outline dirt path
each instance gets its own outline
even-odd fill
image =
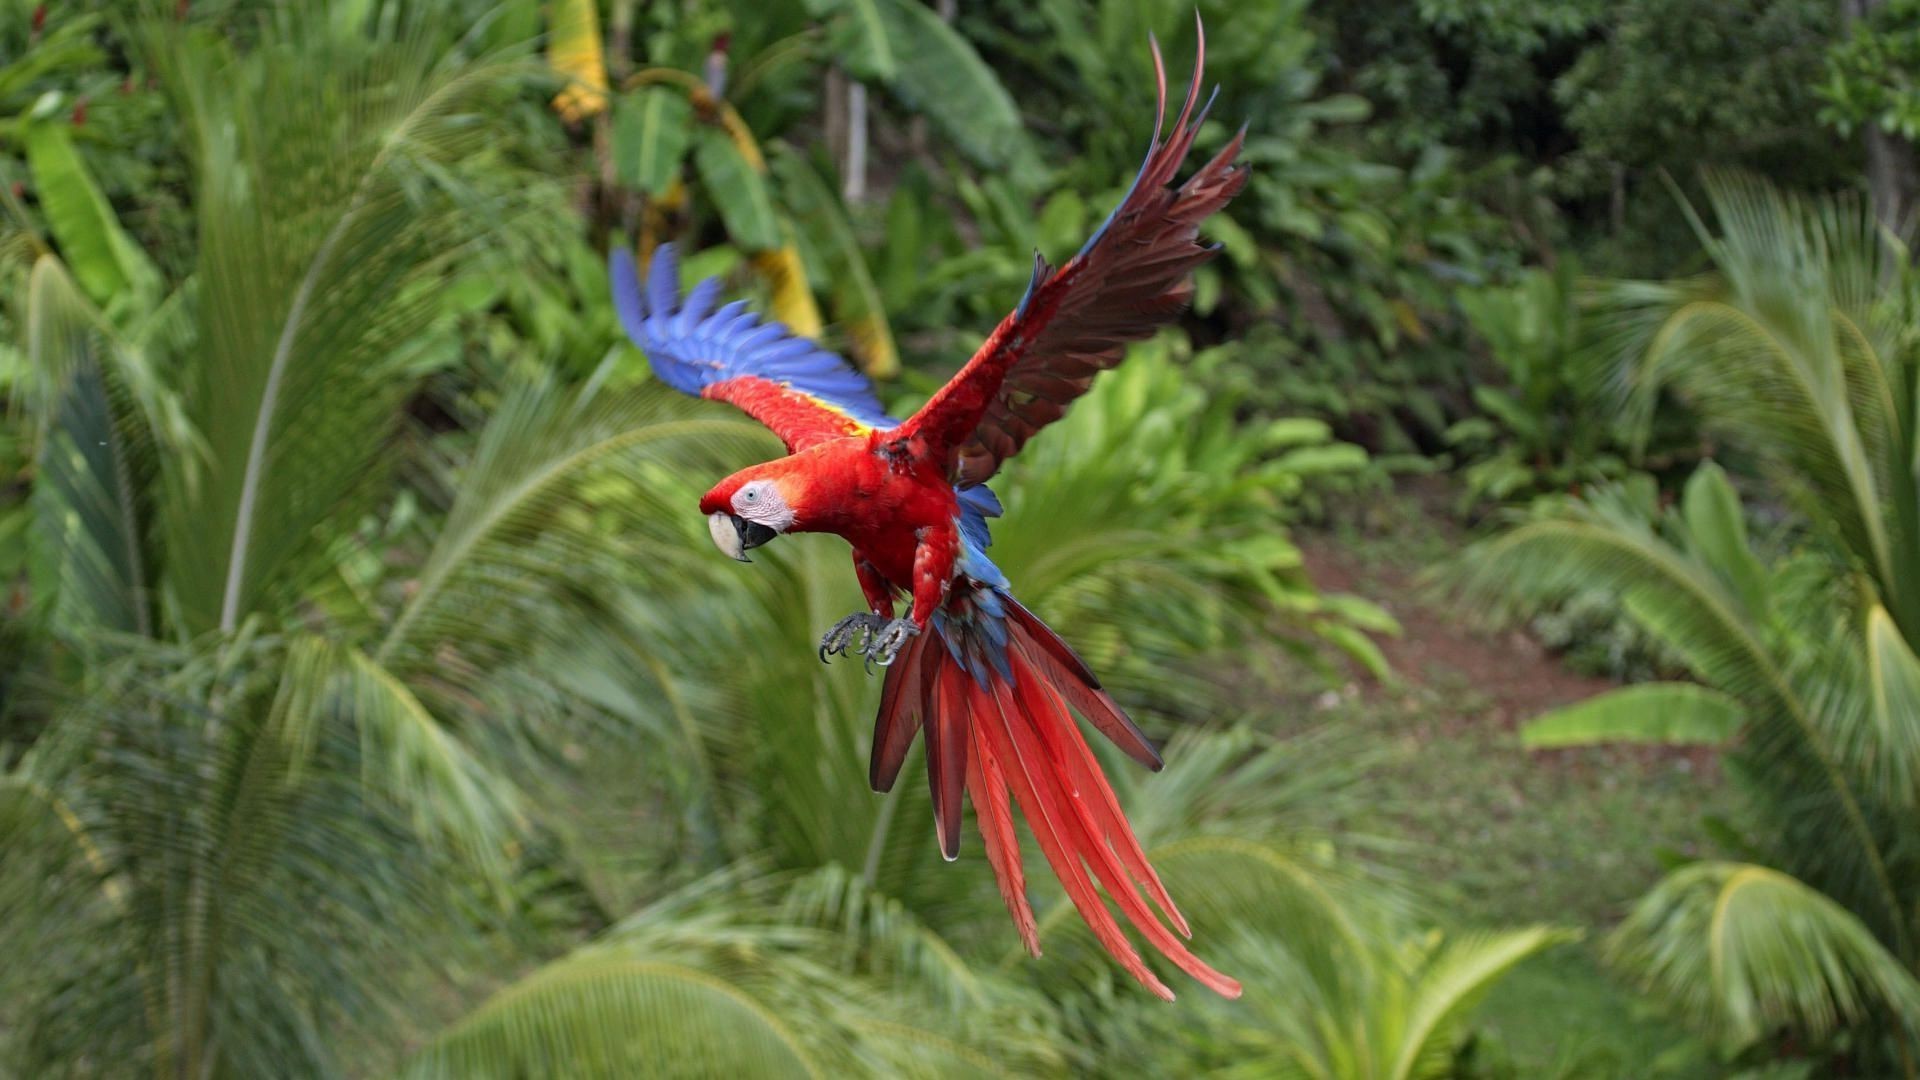
[[[1598,694],[1612,687],[1608,680],[1571,671],[1523,630],[1491,630],[1475,626],[1462,613],[1439,609],[1421,595],[1412,570],[1391,562],[1370,562],[1341,545],[1330,533],[1310,533],[1298,538],[1308,573],[1322,591],[1361,595],[1386,609],[1401,624],[1402,634],[1377,639],[1395,675],[1412,689],[1464,686],[1485,699],[1490,707],[1479,716],[1480,722],[1510,730],[1544,711]],[[1369,681],[1367,693],[1377,695],[1389,692],[1378,683]]]
[[[1422,572],[1459,552],[1467,537],[1450,510],[1452,493],[1430,479],[1404,483],[1388,498],[1369,504],[1366,524],[1294,533],[1311,579],[1324,591],[1356,595],[1383,606],[1401,625],[1401,634],[1375,638],[1395,677],[1383,683],[1355,669],[1344,689],[1320,693],[1310,706],[1315,721],[1353,734],[1382,757],[1367,783],[1390,831],[1421,846],[1420,868],[1496,920],[1608,925],[1659,876],[1657,849],[1691,850],[1699,841],[1698,815],[1724,795],[1715,754],[1701,749],[1621,746],[1531,752],[1520,745],[1517,729],[1547,711],[1612,689],[1611,681],[1572,670],[1521,629],[1490,629],[1418,583]]]
[[[1646,1076],[1667,1059],[1694,1052],[1684,1033],[1646,1012],[1643,1000],[1606,970],[1597,956],[1605,934],[1663,873],[1662,852],[1704,855],[1700,815],[1720,809],[1729,797],[1712,752],[1631,746],[1532,752],[1520,746],[1517,728],[1545,711],[1607,691],[1611,681],[1573,671],[1524,631],[1487,629],[1417,583],[1421,572],[1458,553],[1467,536],[1450,511],[1452,492],[1431,478],[1409,481],[1365,507],[1363,523],[1293,533],[1310,577],[1323,592],[1356,594],[1383,607],[1400,623],[1402,633],[1375,639],[1395,675],[1384,683],[1355,670],[1346,687],[1304,703],[1314,723],[1350,733],[1372,758],[1363,781],[1372,818],[1353,827],[1373,830],[1401,853],[1394,861],[1437,903],[1443,918],[1463,927],[1546,925],[1578,929],[1585,939],[1525,963],[1487,1000],[1479,1020],[1513,1055],[1519,1075]]]

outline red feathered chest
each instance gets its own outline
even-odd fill
[[[952,529],[958,515],[958,502],[944,468],[911,452],[911,448],[890,446],[886,432],[870,436],[833,440],[788,458],[798,483],[799,500],[794,505],[805,531],[830,532],[844,537],[854,548],[858,557],[868,562],[899,589],[912,591],[914,554],[924,529]]]

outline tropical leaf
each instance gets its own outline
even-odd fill
[[[1452,571],[1456,584],[1493,607],[1532,603],[1581,588],[1600,588],[1622,596],[1629,615],[1676,652],[1707,685],[1740,701],[1746,710],[1745,760],[1760,773],[1759,781],[1791,798],[1756,806],[1778,832],[1797,872],[1812,878],[1894,938],[1905,932],[1891,852],[1886,848],[1879,800],[1848,767],[1844,729],[1822,705],[1836,705],[1834,680],[1814,678],[1809,684],[1791,657],[1775,650],[1769,628],[1750,623],[1728,577],[1657,533],[1621,490],[1603,487],[1590,492],[1587,503],[1564,506],[1553,516],[1526,524],[1475,547]],[[1809,670],[1843,676],[1849,665],[1843,659]]]
[[[1735,1047],[1747,1045],[1784,1025],[1820,1038],[1879,1009],[1894,1017],[1920,1016],[1920,983],[1856,916],[1807,884],[1773,869],[1757,865],[1709,862],[1691,865],[1673,873],[1638,903],[1608,944],[1612,956],[1693,1019]]]
[[[1680,392],[1726,437],[1774,466],[1773,475],[1806,512],[1807,520],[1868,568],[1889,610],[1907,632],[1920,623],[1920,587],[1899,569],[1901,552],[1920,542],[1920,496],[1907,481],[1914,439],[1909,361],[1899,343],[1902,308],[1885,300],[1891,254],[1862,199],[1805,199],[1739,175],[1709,174],[1704,183],[1719,233],[1695,216],[1693,224],[1715,265],[1716,273],[1674,283],[1623,282],[1600,291],[1609,336],[1642,404],[1668,386]]]
[[[1724,745],[1738,732],[1744,714],[1739,702],[1711,689],[1691,683],[1649,683],[1610,691],[1544,714],[1527,723],[1521,732],[1522,745],[1530,749],[1562,748],[1624,742],[1682,745]]]
[[[836,16],[832,38],[833,52],[840,63],[855,79],[889,81],[898,74],[900,63],[891,25],[883,8],[884,0],[807,0],[810,12],[819,16]]]
[[[749,886],[743,891],[732,883],[738,872],[706,880],[664,898],[615,927],[601,939],[505,988],[413,1059],[408,1076],[517,1076],[558,1071],[581,1076],[673,1075],[828,1076],[879,1074],[917,1077],[1015,1075],[1058,1068],[1057,1056],[1021,1022],[993,1009],[999,1027],[971,1022],[965,1013],[930,1009],[909,983],[893,982],[890,989],[828,961],[841,942],[830,934],[767,920]]]
[[[360,736],[362,769],[369,787],[410,815],[415,833],[480,867],[495,888],[506,888],[510,849],[526,826],[517,785],[482,762],[423,706],[404,684],[357,651],[315,638],[298,638],[289,646],[284,669],[284,690],[278,707],[292,714],[317,718],[317,722],[343,722]]]
[[[619,181],[654,196],[664,195],[677,179],[687,151],[693,120],[692,106],[684,95],[662,86],[647,86],[621,98],[615,105],[612,143],[614,160]]]
[[[32,411],[42,427],[38,478],[31,496],[37,529],[36,586],[41,598],[51,598],[55,631],[77,643],[100,631],[146,635],[153,627],[142,501],[153,470],[152,438],[113,381],[118,368],[109,355],[114,346],[102,318],[81,295],[56,258],[43,255],[29,275],[26,303],[27,359],[36,382],[26,396],[39,398]]]
[[[1576,939],[1578,934],[1542,927],[1531,927],[1512,931],[1466,935],[1450,939],[1432,953],[1415,975],[1414,987],[1388,1068],[1381,1075],[1397,1080],[1412,1080],[1449,1075],[1458,1049],[1463,1017],[1482,999],[1490,988],[1522,961],[1550,947]]]
[[[1245,935],[1235,949],[1237,967],[1250,992],[1238,1008],[1207,1003],[1188,1007],[1178,1021],[1147,1013],[1127,1013],[1122,1022],[1141,1025],[1139,1055],[1151,1055],[1164,1044],[1179,1046],[1181,1066],[1228,1078],[1284,1077],[1293,1080],[1425,1080],[1461,1074],[1471,1014],[1488,991],[1523,961],[1576,935],[1539,926],[1504,932],[1424,933],[1389,926],[1379,927],[1359,943],[1336,942],[1332,964],[1309,959],[1324,944],[1276,934]],[[1126,1028],[1116,1026],[1114,1037],[1127,1038]]]
[[[189,368],[188,415],[207,441],[205,463],[174,461],[162,501],[171,574],[189,633],[213,627],[231,632],[247,614],[326,573],[329,563],[320,521],[364,504],[388,458],[381,452],[410,383],[400,369],[435,318],[444,269],[474,235],[512,221],[512,206],[536,185],[494,154],[501,142],[486,102],[516,76],[512,68],[418,63],[408,51],[431,52],[408,34],[434,39],[437,29],[402,20],[395,40],[329,34],[320,13],[306,13],[282,30],[301,44],[275,41],[239,58],[172,29],[158,30],[164,82],[198,130],[232,132],[234,137],[196,139],[198,245],[196,363]]]
[[[782,242],[780,226],[766,182],[763,163],[751,163],[727,132],[703,128],[695,137],[694,159],[703,187],[719,212],[729,234],[736,244],[751,253],[779,248]]]
[[[597,530],[600,510],[614,511],[630,526],[629,543],[651,551],[662,580],[694,573],[698,567],[671,553],[687,537],[684,507],[695,493],[683,486],[685,474],[719,473],[728,457],[741,458],[766,435],[745,418],[711,412],[659,389],[602,393],[592,384],[573,392],[543,379],[509,397],[488,424],[435,544],[419,569],[416,583],[373,654],[374,661],[405,674],[433,671],[435,650],[453,641],[470,660],[491,664],[526,652],[528,632],[539,628],[513,618],[525,596],[547,594],[560,585],[623,560],[622,552],[608,550]],[[592,483],[619,470],[633,481],[612,490],[618,498],[597,498]]]
[[[65,123],[39,120],[25,124],[24,142],[39,201],[54,237],[74,274],[96,304],[142,310],[156,300],[161,286],[157,269],[121,226],[110,205],[75,148]]]
[[[740,986],[698,969],[632,955],[593,953],[561,961],[511,986],[440,1037],[405,1071],[404,1076],[473,1078],[563,1074],[585,1078],[634,1076],[776,1078],[825,1075],[782,1018]]]
[[[1697,555],[1727,578],[1732,592],[1741,600],[1750,619],[1764,623],[1770,616],[1766,571],[1750,545],[1743,507],[1725,473],[1715,462],[1705,462],[1689,477],[1682,496],[1681,512],[1690,545]]]
[[[8,915],[6,932],[31,935],[35,954],[63,960],[11,973],[9,1058],[30,1073],[56,1072],[78,1060],[141,1061],[167,1071],[249,1074],[339,1071],[342,1042],[319,1033],[381,1031],[406,991],[393,960],[425,946],[460,954],[447,914],[474,908],[468,876],[410,839],[403,819],[361,781],[358,739],[345,727],[290,707],[301,695],[301,672],[277,672],[278,642],[254,638],[206,650],[122,643],[118,660],[95,663],[93,693],[63,705],[57,716],[69,753],[37,753],[0,785],[45,808],[37,817],[0,810],[0,830],[10,848],[36,820],[43,840],[67,833],[65,873],[49,879],[44,859],[0,863],[0,910]],[[83,979],[87,992],[74,996],[72,979]]]
[[[1030,154],[1022,121],[1011,95],[967,40],[918,0],[872,0],[884,20],[897,62],[897,71],[887,85],[905,105],[928,116],[965,154],[985,166],[1006,166]]]

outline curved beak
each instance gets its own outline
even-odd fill
[[[760,523],[749,521],[738,516],[720,512],[709,515],[709,530],[716,547],[730,558],[743,562],[751,562],[744,552],[763,545],[780,534],[773,529]]]

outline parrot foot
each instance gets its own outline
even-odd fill
[[[890,666],[906,643],[922,631],[910,618],[895,618],[870,638],[867,644],[866,653],[869,663],[884,667]]]
[[[857,612],[840,620],[827,630],[819,643],[819,655],[822,662],[828,662],[830,656],[850,652],[869,655],[873,644],[889,623],[884,616],[868,612]]]

